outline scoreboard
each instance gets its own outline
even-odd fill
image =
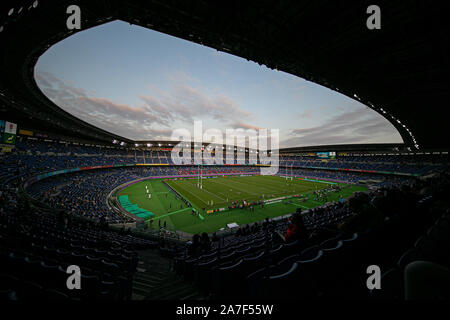
[[[2,120],[0,120],[0,143],[4,144],[13,145],[15,144],[17,131],[17,124]]]
[[[317,152],[316,155],[319,159],[336,159],[336,152]]]

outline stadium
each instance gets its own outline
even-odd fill
[[[450,31],[444,9],[414,1],[399,2],[381,1],[382,25],[377,31],[366,27],[369,2],[319,1],[232,1],[219,3],[203,1],[81,1],[17,0],[0,3],[1,74],[0,79],[0,209],[1,299],[74,301],[110,300],[233,301],[276,301],[335,298],[377,300],[450,299],[450,242],[448,124]],[[212,126],[261,132],[272,124],[280,130],[280,146],[276,148],[272,131],[255,145],[250,135],[242,144],[229,139],[205,141],[194,133],[192,139],[170,139],[170,132],[199,118]],[[151,30],[159,47],[146,48],[141,40],[134,49],[125,50],[129,42]],[[76,61],[103,50],[106,54],[85,68]],[[166,63],[179,67],[162,86]],[[136,62],[141,52],[151,66],[151,73]],[[272,88],[279,106],[265,107]],[[142,83],[153,92],[141,95],[132,91]],[[187,74],[189,67],[200,70],[203,78]],[[69,26],[77,18],[77,6],[81,28]],[[262,110],[255,118],[251,100]],[[315,107],[300,109],[297,99]],[[184,52],[196,52],[187,60],[179,56]],[[132,76],[111,71],[136,70]],[[199,52],[206,49],[212,64]],[[129,25],[140,27],[129,33]],[[135,96],[124,102],[130,91]]]

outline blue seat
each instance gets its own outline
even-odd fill
[[[235,289],[236,285],[234,284],[239,283],[239,279],[241,275],[240,272],[243,261],[242,259],[232,265],[225,267],[221,267],[214,270],[213,275],[213,291],[217,298],[235,298],[242,293]]]
[[[252,252],[252,250],[251,246],[249,247],[248,247],[238,250],[234,251],[236,252],[236,258],[241,258],[248,254]]]
[[[282,249],[283,255],[285,257],[293,254],[296,253],[301,243],[300,240],[296,240],[292,242],[290,242],[285,244]]]
[[[314,245],[301,251],[301,259],[299,260],[308,260],[312,259],[317,256],[318,252],[320,251],[320,247],[316,245]]]
[[[217,266],[219,260],[218,257],[215,257],[210,260],[205,262],[202,262],[197,265],[196,273],[195,277],[199,287],[203,292],[207,293],[211,291],[212,274],[215,266]]]
[[[116,283],[112,281],[101,281],[100,284],[100,289],[99,294],[98,296],[100,300],[114,300],[117,295],[116,294]]]
[[[109,262],[104,259],[102,259],[101,262],[104,273],[105,272],[109,274],[114,277],[119,275],[120,273],[120,269],[117,264],[110,262]]]
[[[319,291],[320,277],[326,269],[324,265],[324,254],[322,250],[319,250],[316,255],[316,256],[311,259],[305,260],[303,254],[301,254],[301,260],[297,261],[299,269],[299,280],[301,283],[301,290],[298,291],[297,295],[304,297],[314,297],[318,295]]]
[[[264,264],[264,261],[266,257],[265,251],[261,251],[256,255],[249,257],[247,257],[243,259],[243,263],[242,270],[243,276],[246,276],[252,272],[256,270],[262,265]]]
[[[86,255],[85,257],[86,261],[86,264],[89,268],[94,269],[100,269],[102,266],[101,258],[99,257],[94,257],[90,255]]]
[[[298,273],[299,263],[294,262],[289,269],[285,272],[278,275],[270,276],[268,277],[267,284],[269,291],[273,293],[272,298],[276,300],[289,300],[298,298],[297,291],[298,293],[297,287],[303,285],[298,278]]]
[[[272,262],[273,263],[277,263],[282,255],[283,251],[282,249],[284,245],[280,245],[275,248],[274,248],[268,252],[268,255]]]
[[[263,267],[253,272],[246,277],[245,282],[247,288],[244,292],[251,298],[253,299],[270,298],[272,294],[271,294],[267,284],[267,280],[269,275],[271,271],[271,267]]]
[[[259,242],[252,246],[252,251],[256,252],[257,251],[264,250],[266,248],[266,244],[265,241],[261,241],[263,242]]]
[[[301,259],[301,255],[299,254],[295,254],[287,257],[278,262],[275,269],[278,274],[280,274],[286,272],[292,267],[293,263],[300,260]]]
[[[184,261],[184,267],[183,274],[185,278],[185,279],[189,280],[193,279],[194,274],[194,270],[195,266],[199,263],[199,259],[195,258],[191,258]]]
[[[353,233],[350,237],[346,237],[341,239],[342,242],[345,243],[356,241],[357,241],[359,237],[358,233]]]
[[[329,239],[324,241],[320,244],[320,248],[323,250],[329,249],[335,247],[338,241],[337,240],[333,238],[334,239]]]
[[[341,290],[345,287],[347,267],[352,262],[350,256],[346,255],[346,249],[342,241],[338,241],[334,246],[327,249],[322,249],[323,253],[322,261],[323,267],[317,275],[316,279],[319,287],[323,294],[331,291],[334,292]]]
[[[230,251],[232,252],[226,252],[228,253],[224,255],[220,255],[219,259],[219,263],[222,265],[228,265],[233,264],[233,262],[236,256],[236,252],[234,251]]]

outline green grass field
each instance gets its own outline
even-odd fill
[[[183,231],[189,233],[213,232],[225,227],[229,223],[235,222],[239,225],[246,224],[294,212],[297,208],[308,209],[322,205],[325,201],[318,198],[312,194],[314,191],[330,187],[330,183],[296,179],[290,180],[277,176],[230,176],[204,179],[202,189],[197,187],[198,179],[183,179],[163,181],[159,179],[143,181],[125,188],[119,195],[128,195],[130,201],[142,208],[154,213],[152,227],[158,228],[158,219],[163,226],[164,220],[170,229]],[[236,209],[206,214],[207,210],[228,207],[234,201],[253,201],[274,199],[280,197],[290,197],[287,199],[281,200],[261,206],[256,206],[253,212],[248,209]],[[351,185],[337,184],[344,187],[340,192],[328,192],[327,201],[333,201],[351,196],[354,192],[368,190],[364,187]],[[199,212],[201,217],[192,214],[192,208],[189,207],[167,187],[166,183],[192,205]],[[145,186],[149,189],[152,198],[148,198]],[[293,198],[289,196],[302,194],[302,198]]]

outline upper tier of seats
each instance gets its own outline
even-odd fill
[[[39,166],[46,168],[51,166],[61,168],[96,165],[124,164],[131,163],[166,164],[173,164],[171,157],[171,152],[167,151],[136,150],[128,148],[112,148],[53,142],[38,140],[23,139],[17,143],[15,150],[10,157],[11,161],[19,161],[38,170]],[[433,170],[440,169],[449,159],[448,154],[396,155],[340,156],[335,159],[326,161],[313,157],[284,155],[280,154],[280,166],[308,168],[312,167],[326,169],[342,169],[367,170],[404,173],[408,174],[423,174]],[[234,160],[235,164],[248,164],[250,159],[239,156]]]

